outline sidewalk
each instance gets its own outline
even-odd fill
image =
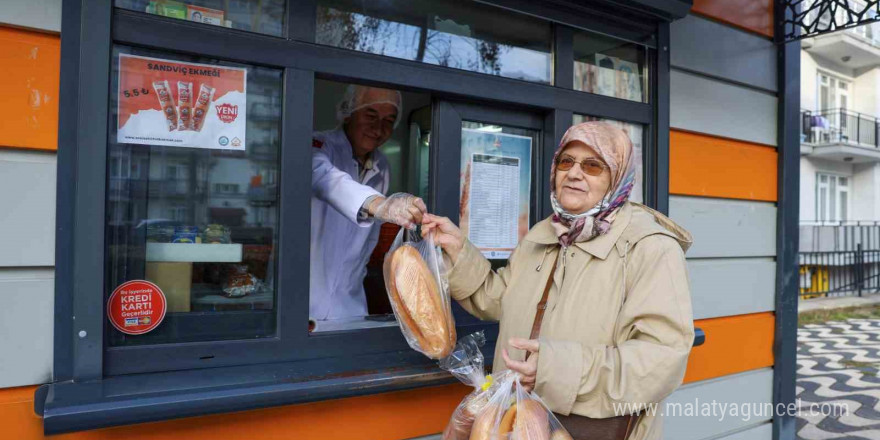
[[[843,308],[847,307],[866,306],[876,304],[880,304],[880,294],[872,294],[860,297],[855,296],[820,298],[811,299],[807,300],[799,299],[798,306],[798,313],[814,310]]]

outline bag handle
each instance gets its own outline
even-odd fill
[[[542,297],[538,303],[535,317],[530,334],[529,339],[537,339],[540,333],[540,329],[543,319],[549,294],[549,291],[553,283],[555,272],[559,257],[559,253],[557,253],[549,273],[548,279],[544,289]],[[527,360],[532,352],[526,352],[525,360]]]

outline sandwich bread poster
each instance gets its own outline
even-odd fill
[[[120,54],[119,61],[118,118],[117,142],[123,143],[245,151],[246,113],[246,91],[247,69],[213,65],[190,63]]]

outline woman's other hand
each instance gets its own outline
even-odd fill
[[[453,264],[457,261],[460,252],[463,246],[464,238],[462,231],[447,218],[430,214],[424,214],[422,217],[422,235],[424,236],[433,231],[434,233],[434,242],[439,245],[449,256]]]
[[[521,377],[520,381],[522,386],[528,391],[533,390],[536,380],[539,346],[539,341],[534,339],[511,338],[507,341],[511,347],[531,353],[526,361],[515,361],[510,358],[507,348],[502,349],[502,355],[506,365],[511,370],[519,373]]]

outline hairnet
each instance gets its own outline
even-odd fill
[[[396,128],[400,120],[400,116],[402,104],[402,97],[399,91],[395,90],[351,84],[347,88],[341,101],[337,104],[336,113],[337,122],[342,125],[346,118],[350,117],[356,111],[371,105],[380,104],[392,104],[397,110],[398,114],[395,120],[394,128]],[[374,96],[367,96],[370,91],[379,92],[372,95]]]

